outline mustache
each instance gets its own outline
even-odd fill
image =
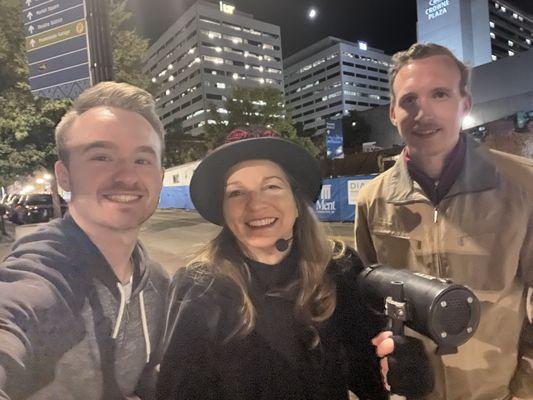
[[[146,189],[142,186],[137,183],[133,184],[128,184],[121,181],[117,181],[105,186],[100,189],[101,192],[126,192],[145,193]]]

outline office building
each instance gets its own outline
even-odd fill
[[[176,119],[181,120],[184,131],[192,135],[197,135],[203,132],[205,124],[210,122],[208,110],[212,103],[222,116],[228,112],[224,108],[224,103],[235,85],[241,86],[274,87],[283,90],[282,60],[280,30],[277,26],[254,19],[252,15],[240,12],[232,5],[222,2],[217,4],[202,1],[198,1],[181,16],[148,50],[144,69],[160,87],[156,96],[157,110],[165,127]]]
[[[419,42],[434,42],[450,48],[459,59],[473,67],[516,54],[533,48],[533,17],[525,13],[504,1],[485,0],[417,0],[417,8],[418,18],[417,29]]]
[[[389,100],[388,69],[390,65],[390,57],[380,50],[369,47],[365,42],[354,43],[333,37],[328,37],[287,58],[284,62],[285,95],[287,109],[295,123],[300,122],[304,124],[304,130],[314,130],[318,133],[324,132],[327,119],[338,118],[350,110],[362,111],[377,106],[387,104]]]

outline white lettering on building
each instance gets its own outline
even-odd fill
[[[429,21],[430,20],[435,19],[440,16],[446,13],[447,13],[447,8],[450,4],[449,0],[429,0],[428,5],[430,6],[429,7],[425,9],[425,13]]]

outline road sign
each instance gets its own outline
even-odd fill
[[[55,98],[75,97],[84,89],[91,85],[90,58],[88,41],[85,0],[24,0],[23,18],[26,35],[26,45],[28,61],[30,69],[29,80],[32,92],[38,95]]]

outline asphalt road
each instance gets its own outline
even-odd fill
[[[140,237],[152,258],[160,262],[169,274],[173,274],[176,269],[186,264],[201,247],[218,233],[220,228],[206,221],[193,211],[171,209],[169,210],[159,210],[142,226]],[[324,223],[328,232],[334,237],[344,240],[349,245],[353,245],[353,223]],[[4,238],[0,243],[0,261],[7,254],[12,243]],[[14,238],[14,226],[8,222],[7,228]],[[32,228],[28,226],[24,229]]]

